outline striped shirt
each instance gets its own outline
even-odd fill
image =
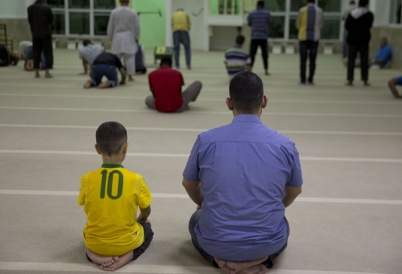
[[[318,41],[320,38],[320,32],[323,26],[323,13],[322,9],[313,4],[309,4],[303,7],[299,11],[299,16],[296,25],[299,31],[298,36],[299,41]]]
[[[269,35],[269,32],[268,25],[271,21],[271,16],[270,12],[262,8],[257,8],[257,9],[249,13],[247,20],[249,24],[251,27],[251,38],[254,39],[267,39]]]
[[[251,65],[251,60],[249,56],[246,51],[242,48],[238,46],[234,46],[226,51],[225,55],[225,59],[224,63],[228,66],[227,67],[228,74],[231,80],[237,73],[238,73],[245,70],[247,65]]]

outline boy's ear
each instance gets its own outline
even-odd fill
[[[102,153],[99,148],[97,144],[94,145],[96,152],[100,155],[102,155]]]

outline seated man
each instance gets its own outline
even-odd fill
[[[264,94],[262,80],[255,74],[245,71],[237,74],[230,82],[229,91],[230,97],[226,99],[227,108],[233,112],[234,118],[231,124],[201,133],[196,140],[183,173],[183,185],[189,196],[198,207],[190,219],[189,228],[193,245],[210,264],[221,269],[226,273],[264,273],[273,266],[273,261],[287,246],[289,231],[289,225],[285,216],[285,208],[289,206],[301,192],[301,187],[303,182],[298,152],[293,141],[264,125],[260,119],[263,108],[267,107],[268,99]]]
[[[90,40],[85,40],[84,39],[83,44],[84,47],[79,50],[79,56],[82,60],[84,71],[83,73],[80,73],[80,75],[87,75],[89,70],[88,69],[88,65],[90,69],[91,68],[96,57],[103,52],[104,52],[104,48],[102,46],[94,45],[92,44]]]
[[[382,68],[388,63],[392,56],[392,50],[389,46],[386,37],[382,37],[384,38],[381,38],[380,47],[374,56],[372,60],[371,66],[372,65],[377,65],[381,68]]]
[[[172,61],[171,57],[162,57],[160,64],[160,68],[152,72],[148,76],[150,89],[153,95],[147,97],[145,102],[148,107],[163,112],[181,112],[189,109],[188,104],[196,100],[202,88],[202,84],[200,81],[196,81],[189,85],[185,91],[181,92],[182,87],[184,84],[184,80],[182,74],[178,71],[172,69]]]
[[[402,76],[399,77],[390,79],[388,83],[390,89],[393,95],[396,99],[402,99],[402,94],[401,96],[396,88],[397,85],[402,85]]]
[[[93,62],[91,79],[84,84],[84,88],[87,89],[92,87],[103,88],[115,87],[118,83],[117,69],[120,71],[122,79],[121,78],[120,84],[123,85],[125,84],[126,76],[126,71],[121,62],[119,58],[115,55],[107,52],[102,52],[104,53],[99,54]],[[105,76],[108,80],[102,83],[102,77]]]
[[[0,44],[0,66],[7,66],[11,64],[16,65],[18,64],[19,58],[17,55],[11,52],[6,48],[4,44]]]
[[[225,54],[225,58],[224,62],[230,79],[231,79],[238,73],[245,70],[250,71],[251,71],[251,59],[248,54],[242,47],[246,38],[242,35],[238,35],[236,38],[235,46],[227,50]]]
[[[24,55],[24,69],[27,71],[34,71],[34,64],[33,57],[34,59],[33,50],[33,46],[30,46],[26,48]],[[46,68],[46,62],[45,57],[43,51],[41,54],[40,64],[40,68],[41,70],[45,70]]]
[[[138,50],[135,55],[135,68],[136,74],[146,74],[147,70],[145,66],[145,57],[144,48],[143,46],[138,44]]]

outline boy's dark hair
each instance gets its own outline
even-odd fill
[[[369,1],[367,0],[359,0],[359,7],[366,7],[367,6]]]
[[[253,114],[257,112],[261,106],[264,94],[263,90],[263,86],[261,78],[255,74],[247,71],[244,71],[239,73],[231,80],[229,88],[229,92],[234,108],[239,112],[243,114]]]
[[[160,66],[167,66],[172,67],[172,58],[169,56],[166,56],[162,57],[160,62]]]
[[[236,38],[236,44],[242,45],[244,43],[245,39],[246,38],[242,35],[238,35]]]
[[[257,7],[264,7],[265,5],[264,1],[258,1],[257,3]]]
[[[101,124],[98,128],[96,132],[96,142],[101,152],[110,156],[114,155],[119,153],[122,147],[127,141],[127,132],[124,126],[117,122],[111,121],[109,122],[105,122]]]
[[[90,40],[86,39],[84,40],[83,41],[83,45],[86,46],[90,44],[92,44]]]

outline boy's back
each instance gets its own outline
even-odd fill
[[[238,73],[245,70],[247,66],[251,65],[251,60],[248,54],[242,47],[238,46],[234,46],[226,51],[225,56],[225,61],[224,61],[226,65],[229,77],[232,78]]]

